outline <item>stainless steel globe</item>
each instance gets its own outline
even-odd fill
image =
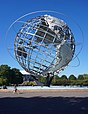
[[[57,18],[50,15],[41,15],[34,18],[32,18],[23,24],[22,26],[16,35],[14,43],[14,48],[15,56],[20,65],[28,72],[34,74],[40,74],[44,75],[47,73],[51,73],[58,72],[64,69],[69,63],[72,59],[74,55],[75,49],[75,40],[72,32],[68,25],[62,20]]]

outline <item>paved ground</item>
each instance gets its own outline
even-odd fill
[[[0,114],[88,114],[88,92],[84,92],[80,91],[82,92],[72,91],[74,92],[69,91],[51,92],[47,92],[44,91],[40,92],[22,92],[24,93],[20,92],[19,94],[10,92],[0,92]]]
[[[88,97],[88,92],[86,91],[41,91],[41,92],[34,90],[36,91],[25,92],[19,91],[18,93],[8,92],[0,92],[0,98],[11,97],[11,98],[16,97],[22,97],[26,98],[35,97],[85,97],[83,98]]]

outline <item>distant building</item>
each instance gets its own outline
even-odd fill
[[[19,71],[23,74],[23,82],[28,81],[26,82],[33,81],[34,81],[33,77],[31,77],[31,74],[23,70]]]
[[[31,76],[31,74],[23,70],[21,71],[20,71],[23,75],[23,82],[26,82],[35,81],[37,85],[41,86],[45,85],[44,84],[38,81],[38,77],[35,77]]]

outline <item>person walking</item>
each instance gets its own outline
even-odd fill
[[[17,84],[15,84],[14,87],[14,93],[18,93]]]

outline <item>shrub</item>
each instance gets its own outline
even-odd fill
[[[26,85],[33,86],[37,85],[38,84],[34,81],[29,81],[31,82],[23,82],[22,85],[28,86]]]

